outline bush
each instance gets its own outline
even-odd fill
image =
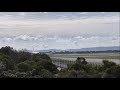
[[[105,71],[104,75],[105,74],[103,77],[104,78],[120,78],[120,66],[113,66],[109,68]]]
[[[17,75],[10,71],[2,71],[0,74],[0,78],[17,78]]]
[[[30,65],[28,63],[22,62],[18,64],[17,65],[18,69],[20,72],[24,72],[29,71],[32,69]]]
[[[51,72],[45,69],[42,69],[40,74],[38,75],[42,78],[53,78],[54,76]]]
[[[43,68],[53,73],[56,73],[58,71],[56,66],[50,61],[45,60],[43,61],[39,61],[37,64],[37,66],[41,66],[41,68]]]
[[[10,60],[12,59],[8,56],[4,55],[0,55],[0,70],[3,70],[1,69],[6,70],[13,70],[14,68],[14,64],[13,60]]]
[[[16,72],[17,78],[33,78],[32,73],[33,72]]]
[[[12,55],[12,54],[14,51],[12,47],[6,46],[7,47],[3,47],[0,49],[0,53],[4,55]]]
[[[106,60],[103,60],[103,63],[105,68],[109,68],[113,66],[116,66],[116,63]]]
[[[31,60],[31,54],[28,52],[21,51],[18,53],[17,62],[18,63],[23,62],[29,60]]]
[[[42,60],[47,60],[51,61],[51,59],[47,54],[37,53],[38,54],[33,54],[32,56],[32,60],[37,61],[35,62]]]

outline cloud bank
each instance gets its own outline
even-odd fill
[[[23,48],[32,49],[30,48],[35,47],[35,49],[65,49],[80,48],[102,46],[115,46],[119,45],[119,38],[120,40],[119,31],[119,16],[117,12],[102,12],[98,13],[92,12],[68,12],[63,13],[57,12],[19,12],[17,13],[13,12],[7,13],[9,12],[1,12],[0,15],[0,47],[8,45],[12,46],[18,49]]]

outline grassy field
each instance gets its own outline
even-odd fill
[[[85,54],[49,54],[50,57],[55,57],[68,58],[73,58],[82,57],[92,59],[119,59],[120,61],[120,53],[87,53]]]
[[[70,63],[74,63],[75,60],[76,62],[77,57],[84,57],[85,58],[87,62],[97,64],[101,64],[103,60],[107,60],[112,61],[118,64],[120,64],[120,53],[116,52],[114,53],[93,53],[79,54],[49,54],[49,55],[54,63],[54,64],[59,65],[57,64],[62,65],[66,65]]]

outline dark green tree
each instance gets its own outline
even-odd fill
[[[24,62],[20,62],[22,63],[17,64],[18,69],[20,72],[24,72],[32,70],[32,66],[31,68],[30,64]]]
[[[2,67],[3,65],[5,71],[6,70],[13,70],[14,68],[14,64],[13,60],[10,60],[12,59],[8,56],[4,55],[0,55],[0,62]],[[1,66],[0,68],[2,68]]]

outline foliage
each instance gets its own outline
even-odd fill
[[[36,53],[38,54],[33,54],[32,57],[35,61],[38,61],[42,59],[48,60],[52,60],[51,59],[48,55],[41,53]]]
[[[59,72],[58,77],[73,78],[120,78],[120,66],[113,62],[107,60],[103,60],[103,64],[100,65],[87,63],[82,63],[80,59],[78,57],[76,61],[74,64],[69,64],[67,68],[60,71],[60,74]]]
[[[0,53],[6,55],[11,55],[12,52],[13,54],[13,48],[8,46],[4,47],[3,46],[0,50]]]
[[[30,64],[24,62],[20,62],[22,63],[17,64],[18,69],[20,72],[24,72],[32,70],[31,69],[31,68]]]
[[[33,54],[23,50],[21,51],[17,51],[12,48],[13,47],[5,46],[7,47],[2,47],[0,50],[0,78],[3,77],[10,77],[25,78],[29,78],[33,77],[38,78],[42,78],[44,77],[49,78],[54,77],[54,74],[58,72],[57,68],[52,62],[50,58],[47,54],[40,53],[36,54]]]
[[[17,76],[14,71],[13,71],[7,70],[9,71],[2,71],[0,74],[0,78],[16,78]]]
[[[41,53],[33,54],[26,51],[17,51],[12,48],[13,47],[5,46],[7,47],[2,47],[0,50],[0,78],[120,78],[120,65],[118,65],[115,63],[107,60],[103,60],[102,64],[98,65],[99,64],[92,64],[87,62],[84,57],[79,57],[77,58],[75,63],[67,65],[67,68],[62,69],[59,71],[58,72],[57,66],[53,64],[51,59],[47,54]]]
[[[17,63],[26,61],[27,60],[31,60],[31,54],[28,52],[20,51],[19,53],[18,51],[17,62]]]
[[[14,68],[14,63],[9,56],[5,55],[0,55],[0,62],[1,66],[0,64],[0,69],[1,71],[4,67],[4,70],[13,70]]]

